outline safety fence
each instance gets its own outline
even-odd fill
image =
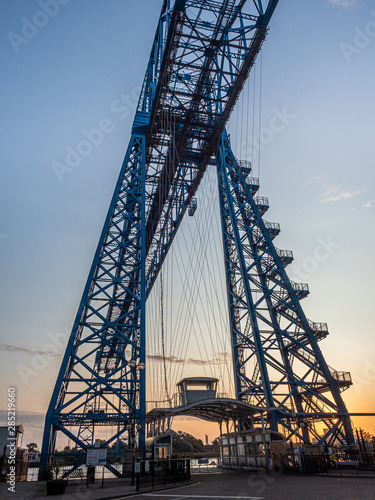
[[[294,456],[290,456],[289,464],[295,472],[304,472],[310,474],[315,474],[324,473],[328,475],[344,475],[348,474],[357,475],[362,475],[365,473],[375,474],[375,452],[369,452],[352,451],[348,452],[323,453],[319,454],[302,454],[298,457]]]
[[[220,467],[221,463],[220,458],[216,458],[200,459],[192,459],[190,469],[192,474],[216,472]]]
[[[165,486],[169,484],[175,484],[189,481],[191,479],[190,462],[190,458],[183,458],[177,459],[167,458],[169,459],[157,460],[144,460],[135,462],[134,467],[134,473],[137,491],[141,488],[154,488],[158,486]]]

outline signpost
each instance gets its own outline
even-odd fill
[[[92,473],[91,482],[95,482],[95,466],[103,466],[102,477],[102,487],[104,487],[104,468],[106,464],[107,460],[107,448],[87,448],[86,464],[88,469],[87,478],[87,486],[89,482],[89,472],[91,468]]]
[[[135,474],[139,474],[141,471],[141,463],[139,462],[135,462]]]

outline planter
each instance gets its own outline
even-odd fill
[[[48,480],[46,481],[47,489],[47,495],[59,495],[64,494],[67,486],[68,482],[67,480],[57,479],[59,480]]]

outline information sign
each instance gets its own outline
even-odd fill
[[[92,448],[87,450],[87,452],[86,465],[93,466],[101,465],[105,465],[107,460],[107,449],[105,448]]]
[[[141,470],[141,463],[139,462],[135,462],[134,466],[134,470],[135,474],[140,474]]]

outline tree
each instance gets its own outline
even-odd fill
[[[176,431],[173,437],[173,453],[199,452],[203,452],[204,446],[202,440],[198,439],[191,435],[187,433],[180,431]]]
[[[38,445],[36,443],[32,442],[33,443],[30,443],[26,445],[29,453],[36,453],[38,450]]]

